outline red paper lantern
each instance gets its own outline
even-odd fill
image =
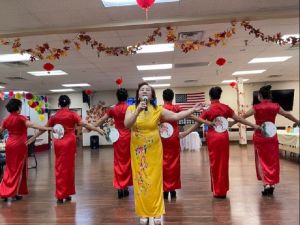
[[[54,69],[54,65],[50,63],[45,63],[43,66],[44,69],[49,72]]]
[[[139,7],[140,7],[145,10],[147,10],[154,4],[155,0],[136,0],[137,3]]]
[[[84,91],[86,95],[90,95],[94,92],[92,90],[88,89]]]
[[[121,84],[122,86],[123,80],[122,78],[118,78],[116,81],[116,83],[120,88]]]
[[[230,82],[229,84],[233,89],[235,87],[237,83],[235,82]]]
[[[226,59],[221,57],[222,58],[218,58],[216,61],[216,63],[218,66],[222,66],[226,63]]]

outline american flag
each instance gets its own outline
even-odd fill
[[[192,107],[197,103],[201,103],[205,104],[205,93],[203,92],[200,92],[198,93],[179,94],[175,94],[175,101],[176,105],[180,105],[183,110],[184,110],[188,109]]]

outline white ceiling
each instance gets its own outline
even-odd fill
[[[104,8],[100,0],[91,0],[87,1],[77,0],[8,0],[0,0],[0,37],[22,37],[23,47],[34,48],[36,44],[47,42],[52,46],[60,47],[63,39],[68,38],[74,38],[79,31],[89,31],[88,34],[99,41],[111,46],[127,46],[143,40],[158,26],[174,25],[176,32],[205,30],[205,39],[211,35],[225,30],[229,25],[228,20],[250,18],[252,24],[266,34],[274,34],[278,32],[285,34],[299,33],[299,0],[278,0],[274,1],[262,0],[245,1],[241,0],[182,0],[178,3],[156,4],[149,10],[149,21],[145,21],[145,12],[136,6]],[[129,89],[137,87],[143,76],[164,75],[172,75],[171,87],[182,87],[220,84],[223,79],[235,79],[231,74],[238,70],[267,69],[265,73],[258,75],[244,75],[251,82],[292,80],[299,81],[299,48],[292,49],[288,46],[264,43],[250,35],[238,26],[236,35],[228,41],[226,46],[204,48],[196,52],[181,53],[178,49],[174,52],[115,57],[102,55],[99,59],[96,52],[83,45],[81,51],[71,50],[68,56],[53,62],[55,69],[60,69],[65,71],[70,75],[50,77],[35,77],[26,73],[27,71],[42,70],[42,66],[47,61],[28,62],[28,66],[13,68],[0,63],[0,82],[4,82],[6,89],[23,90],[47,94],[48,90],[62,88],[61,83],[76,83],[89,82],[93,90],[111,90],[116,88],[115,80],[122,75],[125,87]],[[176,64],[196,62],[209,62],[209,66],[195,67],[188,67],[177,69],[153,71],[137,71],[136,65],[147,64],[171,63]],[[277,63],[247,64],[253,57],[269,57],[271,56],[293,56],[287,62]],[[221,56],[227,59],[228,63],[220,69],[214,62]],[[0,54],[11,53],[11,49],[0,45]],[[21,77],[27,80],[11,81],[6,77]],[[270,75],[282,75],[276,78],[269,78]],[[165,42],[164,38],[158,40],[159,44]],[[185,80],[197,80],[186,84]],[[244,46],[247,39],[248,45]]]

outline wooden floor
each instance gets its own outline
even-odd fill
[[[201,152],[182,152],[181,158],[182,178],[182,190],[178,191],[177,201],[166,201],[166,213],[163,219],[163,225],[195,225],[199,224],[208,225],[299,225],[299,163],[281,158],[281,183],[276,188],[274,197],[262,197],[260,193],[262,186],[256,179],[254,164],[253,145],[241,148],[237,145],[231,145],[230,162],[230,189],[227,199],[223,200],[211,198],[208,157],[206,147],[202,147]],[[44,152],[37,154],[38,162],[38,169],[29,169],[29,184],[30,194],[20,201],[14,202],[0,202],[0,224],[37,225],[120,225],[130,225],[138,224],[138,219],[135,215],[134,210],[133,191],[131,187],[129,197],[121,200],[117,199],[117,192],[112,188],[113,170],[112,148],[102,146],[100,150],[78,149],[76,168],[76,183],[77,193],[73,198],[72,202],[57,206],[54,194],[53,153]]]

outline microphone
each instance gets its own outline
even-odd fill
[[[147,105],[148,99],[148,96],[143,96],[143,100],[146,104]],[[148,111],[148,109],[146,105],[146,108],[143,110]]]

